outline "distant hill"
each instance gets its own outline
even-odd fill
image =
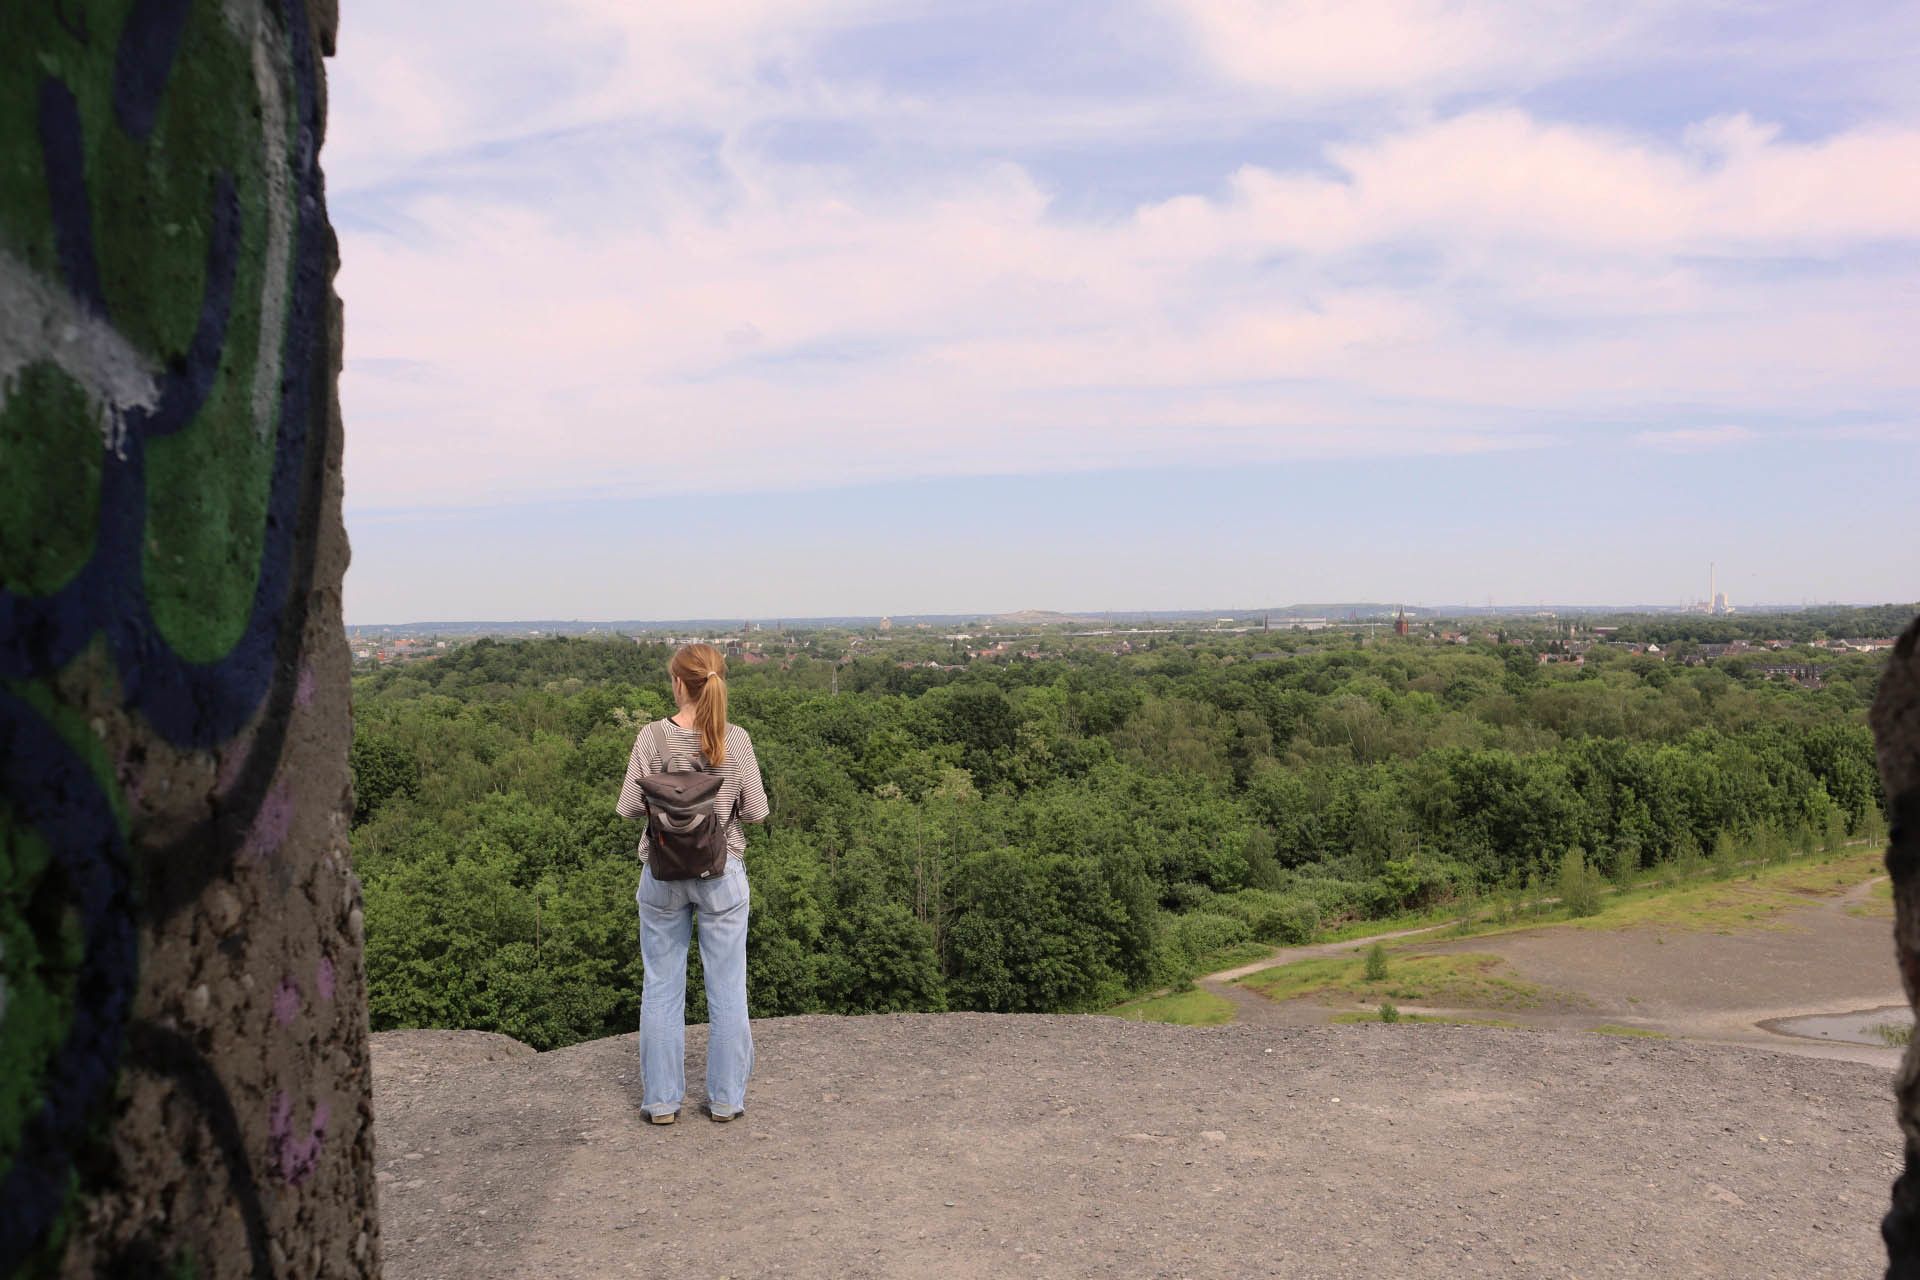
[[[1028,626],[1052,626],[1090,623],[1097,620],[1089,616],[1069,614],[1046,610],[1021,610],[1012,612],[992,615],[991,621],[1005,625]]]
[[[895,628],[919,625],[947,629],[979,625],[984,620],[996,625],[1029,627],[1193,622],[1210,624],[1222,618],[1257,624],[1261,620],[1324,619],[1330,622],[1391,618],[1403,607],[1409,615],[1429,618],[1524,617],[1544,613],[1567,617],[1621,617],[1645,615],[1685,615],[1691,611],[1677,606],[1548,603],[1520,605],[1421,604],[1371,601],[1351,601],[1185,610],[1092,610],[1073,612],[1031,609],[1000,613],[888,614]],[[737,615],[725,618],[580,620],[432,620],[395,623],[348,623],[349,634],[368,637],[390,634],[458,636],[505,636],[665,633],[676,636],[727,634],[749,626],[760,629],[875,628],[882,620],[882,615],[743,618]],[[1751,604],[1740,607],[1743,615],[1877,608],[1873,605],[1802,606]]]

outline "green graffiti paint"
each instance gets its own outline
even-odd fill
[[[256,587],[273,454],[277,394],[258,394],[261,360],[277,363],[284,314],[270,314],[263,344],[263,308],[287,296],[288,254],[271,250],[292,233],[287,189],[269,181],[270,166],[284,167],[294,140],[260,103],[290,98],[278,58],[259,98],[233,92],[256,78],[250,41],[229,29],[218,5],[201,4],[191,12],[152,138],[143,146],[114,131],[103,146],[100,197],[102,270],[115,323],[150,350],[184,351],[192,336],[205,272],[210,197],[214,171],[231,175],[241,219],[239,254],[225,348],[209,399],[185,430],[150,445],[145,576],[154,621],[174,652],[191,661],[210,662],[227,653],[244,632]],[[155,175],[154,154],[205,157],[203,164],[167,166]]]
[[[149,450],[149,514],[145,569],[149,602],[156,625],[175,653],[191,661],[210,662],[224,655],[243,634],[253,599],[261,550],[273,442],[259,440],[245,408],[246,388],[224,368],[213,396],[200,417],[179,435],[155,443]],[[247,307],[235,305],[236,323],[258,323]]]
[[[0,913],[0,1166],[10,1161],[17,1149],[21,1128],[39,1099],[46,1065],[71,1024],[75,994],[73,980],[85,945],[80,930],[56,876],[49,874],[52,859],[39,835],[18,825],[6,804],[0,802],[0,900],[19,904],[19,910]]]
[[[56,591],[83,567],[92,550],[97,522],[102,451],[102,411],[72,379],[50,363],[35,363],[22,370],[0,404],[0,530],[0,580],[23,592],[42,595]]]
[[[257,584],[277,425],[279,339],[284,330],[293,216],[286,174],[297,142],[285,56],[254,58],[254,33],[237,29],[221,4],[192,5],[150,137],[136,140],[115,125],[110,93],[118,35],[132,7],[130,0],[24,6],[7,21],[25,28],[0,44],[0,249],[47,280],[60,278],[38,130],[40,84],[51,74],[77,99],[101,290],[112,328],[155,372],[183,362],[194,335],[206,278],[215,182],[230,178],[241,221],[227,332],[213,386],[199,413],[182,430],[149,446],[144,577],[154,622],[172,650],[188,661],[211,662],[225,655],[245,631]],[[97,473],[106,405],[97,405],[92,448],[64,429],[59,440],[73,451],[63,464],[49,447],[35,450],[34,469],[15,468],[11,450],[0,473],[0,571],[14,588],[44,593],[85,560],[95,522],[79,469]],[[0,403],[22,421],[45,422],[50,409],[76,419],[70,395],[56,404],[39,386],[0,388]],[[42,549],[27,529],[51,531],[53,545]],[[36,525],[48,507],[62,508],[53,524]],[[286,39],[269,18],[266,39]]]
[[[139,349],[163,360],[185,355],[198,322],[211,228],[210,201],[216,173],[232,173],[240,206],[249,219],[257,218],[262,199],[259,123],[253,116],[253,97],[235,91],[252,80],[250,50],[225,23],[218,4],[193,4],[150,137],[134,139],[117,127],[101,129],[87,158],[100,272],[109,315],[120,332]],[[244,297],[248,284],[244,262],[235,297]],[[121,17],[103,20],[103,31],[118,33]],[[84,126],[91,136],[98,123],[87,119]]]

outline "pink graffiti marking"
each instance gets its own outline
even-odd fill
[[[295,704],[300,707],[307,707],[311,702],[315,693],[315,676],[310,663],[303,662],[298,675],[295,697]]]
[[[269,1134],[279,1175],[283,1181],[291,1185],[299,1185],[315,1171],[329,1118],[329,1108],[325,1102],[317,1103],[313,1110],[310,1132],[297,1140],[293,1135],[293,1104],[287,1093],[281,1090],[275,1094],[269,1117]]]
[[[291,1025],[301,1013],[303,1003],[300,989],[290,976],[284,978],[276,991],[273,1002],[274,1017],[283,1028]]]
[[[335,967],[330,957],[322,955],[316,967],[315,986],[319,999],[330,1002],[334,998],[335,986]]]
[[[250,756],[252,743],[249,738],[231,743],[221,752],[216,785],[219,792],[223,794],[229,793],[236,784]]]
[[[289,833],[293,814],[293,807],[289,789],[285,780],[275,784],[263,801],[242,847],[242,856],[253,862],[262,861],[276,854]]]

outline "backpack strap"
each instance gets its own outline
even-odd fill
[[[647,727],[647,732],[652,742],[663,772],[673,772],[668,768],[669,758],[667,744],[667,737],[664,726],[669,718],[665,718],[650,723]],[[705,756],[704,750],[696,748],[697,762],[693,767],[693,771],[713,773],[714,768]]]
[[[657,720],[648,724],[647,733],[652,744],[662,773],[670,772],[668,752],[663,720]]]

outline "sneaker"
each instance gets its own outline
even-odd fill
[[[676,1122],[679,1114],[678,1108],[673,1111],[658,1113],[642,1112],[648,1123],[655,1125],[670,1125]]]
[[[715,1123],[725,1123],[744,1116],[744,1109],[736,1111],[723,1113],[716,1112],[710,1103],[703,1102],[700,1109],[702,1113]]]

